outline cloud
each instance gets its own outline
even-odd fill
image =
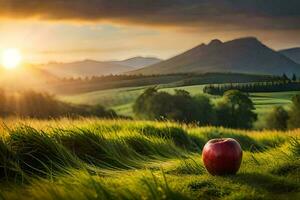
[[[134,24],[164,26],[187,27],[203,29],[216,29],[220,28],[224,29],[244,29],[248,28],[257,29],[300,29],[300,0],[196,0],[41,0],[0,0],[0,17],[5,18],[19,19],[34,18],[42,20],[51,20],[97,22],[133,23]]]

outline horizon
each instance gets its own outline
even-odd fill
[[[80,59],[70,60],[48,60],[44,62],[38,62],[32,61],[34,62],[27,62],[25,58],[22,65],[38,65],[57,64],[63,64],[77,62],[93,61],[98,62],[119,62],[128,60],[136,58],[149,58],[158,59],[162,61],[167,60],[173,57],[181,54],[187,51],[203,44],[206,45],[215,40],[218,40],[224,43],[236,40],[248,38],[254,38],[256,39],[263,44],[264,44],[268,47],[276,51],[286,50],[291,49],[300,48],[300,45],[298,46],[276,49],[272,48],[272,47],[267,45],[262,41],[258,38],[254,36],[244,36],[246,37],[232,38],[234,39],[225,40],[221,40],[217,38],[214,38],[205,43],[204,42],[196,44],[184,50],[182,50],[169,57],[163,58],[160,57],[155,55],[133,55],[128,57],[120,58],[105,59],[103,60],[90,58],[88,57]]]

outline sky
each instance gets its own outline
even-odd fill
[[[119,60],[137,56],[153,56],[165,59],[173,56],[202,43],[207,43],[211,40],[216,38],[226,41],[241,37],[254,36],[273,49],[282,49],[300,46],[300,0],[167,0],[42,0],[0,0],[0,51],[9,48],[20,48],[26,62],[41,63],[53,61],[67,62],[86,59],[107,60]]]

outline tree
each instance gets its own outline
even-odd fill
[[[175,108],[174,102],[172,98],[172,95],[166,92],[156,92],[158,93],[154,93],[154,95],[147,99],[145,103],[146,103],[145,109],[144,111],[148,119],[156,120],[160,120],[167,119],[167,117],[171,111]]]
[[[155,120],[161,120],[165,119],[188,123],[194,122],[200,125],[207,125],[212,124],[213,116],[213,107],[208,97],[204,96],[200,96],[192,97],[187,91],[181,90],[176,90],[174,95],[164,92],[159,92],[154,88],[149,88],[142,93],[137,99],[133,107],[134,112],[138,117],[146,119]]]
[[[289,114],[290,117],[288,123],[288,128],[292,129],[299,128],[300,128],[300,95],[295,95],[292,99],[292,104]]]
[[[176,90],[174,96],[173,94],[172,99],[169,99],[170,103],[173,105],[169,112],[166,115],[167,118],[170,119],[177,121],[189,123],[190,122],[196,122],[197,120],[197,104],[187,91],[183,90]]]
[[[289,113],[281,106],[277,106],[273,108],[271,112],[267,115],[266,120],[266,125],[268,129],[282,130],[286,130],[287,128],[287,124],[289,117]]]
[[[257,120],[257,115],[254,111],[254,107],[253,103],[249,97],[245,94],[237,90],[230,90],[226,92],[225,91],[222,101],[217,104],[216,112],[217,116],[217,125],[234,128],[243,128],[247,129],[252,128],[253,122]]]
[[[233,124],[231,116],[231,110],[230,105],[226,102],[222,100],[217,103],[215,108],[216,118],[215,125],[220,126],[229,127],[233,127]]]
[[[198,95],[194,97],[194,100],[196,103],[197,123],[200,125],[210,125],[214,124],[215,120],[215,110],[213,105],[211,102],[210,98],[204,95]]]
[[[133,107],[135,114],[139,117],[152,120],[160,120],[165,119],[188,123],[194,122],[200,125],[209,125],[216,124],[222,126],[234,128],[251,128],[253,123],[257,119],[257,115],[253,112],[254,108],[253,103],[247,95],[237,90],[231,90],[225,93],[221,102],[218,103],[215,110],[209,98],[205,96],[201,95],[193,97],[187,92],[182,90],[176,90],[174,96],[165,92],[160,92],[155,89],[151,88],[145,91],[138,97]]]
[[[297,81],[297,77],[296,74],[293,74],[292,81],[295,82]]]
[[[285,82],[289,82],[290,80],[286,74],[284,73],[282,76],[283,81]]]
[[[154,120],[158,120],[166,118],[168,113],[172,112],[173,102],[172,95],[169,94],[165,92],[158,92],[156,88],[148,88],[138,97],[134,104],[133,109],[134,112],[138,117],[146,119]]]
[[[147,89],[138,97],[133,106],[133,111],[138,117],[142,118],[146,118],[147,116],[147,111],[150,109],[147,106],[149,99],[150,98],[156,94],[158,92],[156,88],[154,87],[152,87]]]

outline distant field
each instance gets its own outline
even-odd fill
[[[75,95],[64,96],[60,97],[63,100],[68,101],[73,103],[88,104],[101,104],[107,107],[111,107],[124,105],[132,102],[147,88],[145,87],[127,87],[129,88],[111,89],[107,90],[103,90]]]
[[[252,99],[254,103],[258,113],[268,112],[272,107],[277,106],[283,106],[287,108],[290,103],[293,96],[300,93],[300,91],[293,91],[291,92],[282,92],[262,93],[251,93],[251,99]]]
[[[42,200],[65,199],[80,199],[127,200],[131,199],[162,200],[224,199],[231,200],[246,199],[295,200],[300,198],[300,131],[281,132],[263,131],[259,132],[235,130],[211,127],[190,127],[168,122],[164,123],[141,121],[112,121],[91,119],[71,120],[66,119],[45,121],[31,120],[22,121],[10,119],[3,122],[6,126],[0,127],[0,199],[18,200],[23,199]],[[218,177],[209,175],[202,164],[201,151],[205,143],[211,138],[230,137],[239,141],[243,150],[243,159],[240,171],[235,175]]]
[[[96,104],[98,103],[103,105],[114,109],[120,114],[129,116],[133,116],[132,110],[132,106],[135,100],[147,87],[130,87],[128,88],[122,88],[118,89],[104,90],[77,95],[65,96],[59,97],[63,100],[75,103],[92,104]],[[261,114],[270,111],[274,105],[275,106],[281,105],[287,107],[291,102],[292,96],[300,92],[284,92],[262,93],[251,93],[250,95],[255,105],[257,113]],[[192,95],[202,94],[205,85],[197,85],[193,86],[186,86],[165,88],[161,88],[160,90],[172,93],[177,89],[181,89],[187,91]],[[218,98],[214,96],[210,97]]]
[[[206,73],[202,74],[177,74],[150,76],[116,76],[96,77],[90,80],[77,79],[61,81],[52,85],[52,89],[54,93],[64,95],[74,95],[78,94],[98,91],[103,90],[108,90],[121,88],[140,87],[145,87],[153,85],[163,85],[166,87],[173,87],[195,85],[215,84],[232,83],[240,83],[257,82],[275,80],[279,78],[274,76],[262,75],[249,74],[229,73]]]
[[[74,103],[87,104],[101,104],[108,107],[115,109],[119,114],[128,115],[132,115],[132,111],[131,107],[133,103],[140,94],[147,88],[152,86],[146,87],[133,87],[116,89],[104,90],[93,92],[76,95],[62,96],[59,98],[63,100]],[[172,93],[177,89],[182,89],[187,91],[194,95],[202,93],[204,85],[198,85],[194,86],[175,87],[171,88],[161,88],[160,90]]]

